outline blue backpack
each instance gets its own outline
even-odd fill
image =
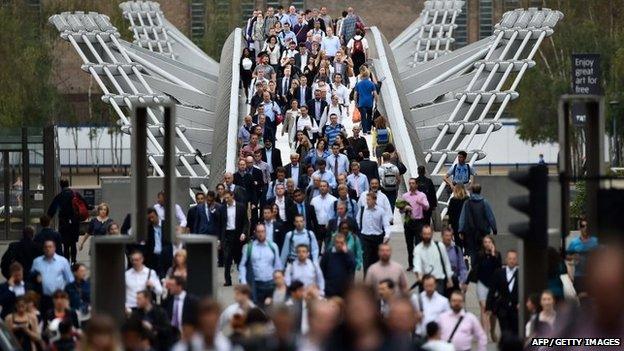
[[[384,128],[382,129],[377,129],[377,144],[380,145],[385,145],[389,143],[389,134],[388,129]]]

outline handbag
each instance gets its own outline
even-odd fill
[[[284,120],[284,116],[281,114],[277,114],[276,117],[276,125],[277,125],[281,124]]]
[[[357,123],[361,122],[361,115],[359,109],[355,108],[357,109],[354,109],[352,117],[352,121],[353,123]]]

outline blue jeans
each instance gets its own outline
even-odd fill
[[[372,107],[358,107],[359,112],[360,110],[362,131],[365,133],[370,133],[372,126],[372,113],[373,115]]]
[[[256,305],[260,307],[264,307],[265,303],[264,303],[267,297],[272,297],[275,286],[273,281],[254,281],[252,292],[252,297],[253,301]]]

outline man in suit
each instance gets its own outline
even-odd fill
[[[268,241],[276,243],[281,251],[286,231],[284,229],[284,223],[278,219],[276,219],[272,209],[272,205],[264,205],[262,213],[262,220],[260,223],[264,225],[266,234],[266,238]]]
[[[148,222],[148,231],[147,240],[145,244],[144,249],[146,260],[146,265],[154,270],[161,279],[165,277],[166,272],[172,263],[173,257],[173,247],[168,234],[164,232],[164,221],[161,221],[156,210],[153,208],[149,208],[147,212]]]
[[[359,233],[358,227],[356,219],[348,214],[347,208],[347,204],[343,202],[335,201],[335,207],[336,217],[331,219],[328,223],[327,230],[330,235],[328,236],[328,240],[330,240],[333,233],[337,232],[339,227],[342,222],[348,222],[351,232],[355,234]]]
[[[33,260],[38,256],[43,255],[43,241],[40,248],[33,241],[34,229],[30,226],[26,226],[23,230],[21,239],[18,241],[10,243],[2,258],[0,266],[1,266],[2,275],[8,280],[10,273],[10,267],[13,262],[19,262],[29,273],[32,266]],[[50,240],[54,240],[57,245],[60,240],[60,236],[57,232],[58,237],[47,239]],[[60,255],[60,251],[57,246],[56,252]]]
[[[164,309],[160,306],[152,304],[152,293],[147,290],[141,290],[136,295],[137,307],[132,312],[129,320],[138,320],[142,322],[149,323],[152,335],[157,346],[154,350],[159,351],[169,351],[174,341],[171,324],[171,320]]]
[[[419,190],[425,194],[427,198],[429,205],[429,209],[423,212],[423,219],[425,224],[430,224],[431,220],[432,214],[435,210],[437,206],[437,202],[436,189],[431,179],[431,178],[426,177],[426,171],[425,167],[421,165],[422,166],[418,166],[418,176],[416,180]]]
[[[306,106],[308,101],[312,100],[312,92],[311,88],[307,85],[307,78],[304,74],[299,77],[300,81],[300,87],[295,90],[294,93],[294,98],[299,102],[299,106]]]
[[[367,149],[362,152],[364,158],[359,162],[360,168],[360,173],[365,174],[370,184],[371,179],[379,179],[378,164],[374,161],[370,160],[370,153]]]
[[[224,249],[224,269],[225,282],[224,286],[231,286],[232,283],[230,271],[233,260],[237,266],[240,262],[242,252],[241,251],[242,246],[246,242],[248,234],[249,223],[246,206],[242,203],[235,201],[231,191],[227,190],[223,196],[226,204],[221,209],[222,214],[221,216],[223,225],[221,231],[221,238],[220,242]]]
[[[224,182],[223,184],[226,190],[229,190],[233,195],[236,201],[243,203],[247,203],[246,196],[247,198],[245,187],[241,186],[234,183],[234,174],[230,172],[226,172],[224,175]]]
[[[205,195],[202,191],[195,193],[195,199],[196,203],[193,207],[192,205],[187,212],[187,218],[186,233],[197,233],[197,229],[196,225],[198,220],[198,206],[204,203],[205,199]]]
[[[220,216],[221,210],[221,205],[215,202],[216,194],[212,191],[208,191],[206,195],[206,202],[196,205],[197,211],[196,221],[194,227],[196,230],[192,233],[197,234],[211,235],[218,238],[221,231],[221,227],[222,225]]]
[[[310,116],[315,119],[319,128],[324,127],[320,125],[321,119],[323,112],[328,105],[326,99],[323,99],[321,91],[317,89],[314,93],[314,99],[308,101],[307,104]]]
[[[254,188],[254,183],[253,174],[247,167],[246,159],[242,158],[238,162],[238,167],[237,172],[233,174],[234,179],[233,183],[242,188],[242,193],[243,197],[239,198],[236,193],[235,195],[236,201],[242,202],[246,204],[250,202],[254,202],[257,201],[256,192]]]
[[[313,231],[317,226],[317,220],[315,211],[313,207],[308,204],[305,200],[305,195],[304,191],[300,189],[296,189],[294,193],[294,201],[287,208],[287,218],[288,230],[294,230],[294,219],[297,214],[303,215],[305,223],[305,228]]]
[[[186,292],[186,279],[179,276],[174,276],[168,290],[168,298],[162,303],[175,334],[179,335],[182,331],[183,326],[187,325],[194,326],[197,322],[197,312],[199,299],[195,296]]]
[[[273,146],[273,139],[265,139],[264,142],[264,148],[261,149],[262,160],[267,163],[272,171],[271,174],[271,179],[274,180],[275,178],[277,169],[282,167],[282,162],[281,151]]]
[[[492,286],[489,291],[486,302],[486,310],[491,311],[495,313],[500,323],[501,333],[509,332],[513,335],[518,335],[518,276],[518,256],[516,250],[508,250],[506,257],[506,265],[495,272],[492,281]]]
[[[293,77],[292,74],[292,69],[290,66],[286,66],[283,71],[283,76],[278,79],[277,84],[277,99],[276,99],[278,103],[282,108],[288,105],[287,96],[291,87]]]

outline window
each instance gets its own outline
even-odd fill
[[[511,11],[515,10],[516,9],[524,7],[520,0],[504,0],[503,7],[504,12]]]
[[[197,44],[201,42],[204,37],[206,26],[205,28],[206,16],[206,5],[205,0],[191,0],[190,5],[190,32],[191,40]]]
[[[467,1],[464,6],[462,10],[457,16],[455,22],[457,26],[454,31],[453,36],[455,40],[454,49],[458,49],[468,44],[467,21],[467,14],[469,10],[469,1]]]

